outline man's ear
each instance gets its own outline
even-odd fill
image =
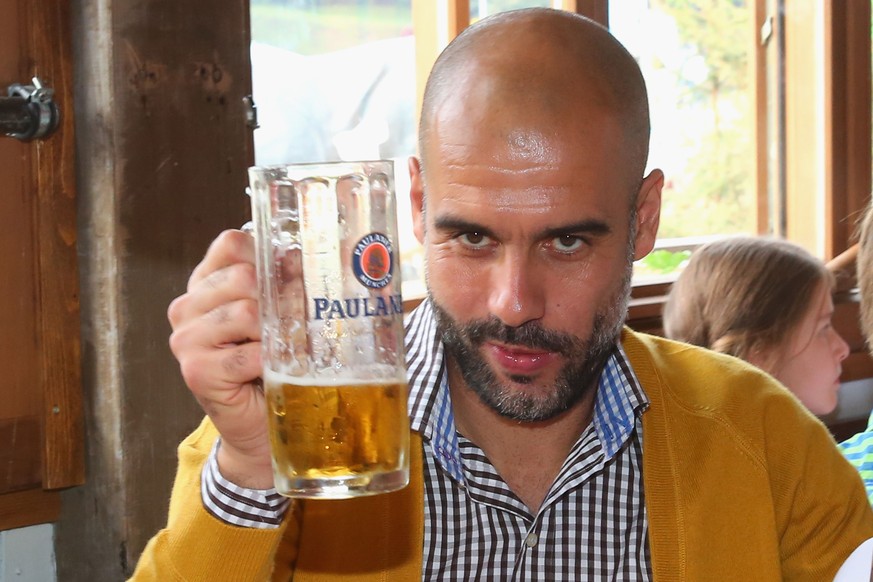
[[[408,166],[410,178],[410,196],[413,225],[413,231],[419,243],[424,244],[425,225],[424,196],[424,187],[422,175],[421,162],[417,157],[410,157],[408,161]]]
[[[636,237],[634,243],[634,261],[639,260],[651,252],[654,246],[660,222],[661,196],[664,183],[664,176],[662,170],[656,169],[644,178],[636,199]]]

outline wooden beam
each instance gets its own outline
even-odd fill
[[[768,99],[770,91],[768,85],[768,62],[773,68],[777,66],[778,53],[777,49],[779,31],[776,13],[768,10],[767,0],[755,0],[748,8],[753,11],[751,41],[754,48],[753,57],[750,61],[753,83],[753,99],[755,142],[755,177],[756,221],[758,233],[765,234],[771,231],[770,219],[771,205],[768,197],[770,193],[771,171],[777,169],[771,163],[770,151],[777,152],[778,148],[770,148],[771,140],[776,141],[778,136],[769,135]],[[773,108],[772,114],[778,114],[777,108]]]
[[[415,32],[416,72],[416,122],[419,118],[425,86],[433,64],[445,46],[470,24],[469,0],[413,0],[412,5],[413,28]]]
[[[196,426],[203,414],[185,386],[168,345],[170,330],[165,310],[172,299],[184,291],[189,274],[220,230],[241,225],[248,215],[246,168],[254,161],[242,98],[251,92],[250,38],[247,0],[217,0],[210,3],[206,18],[201,4],[171,0],[152,0],[146,4],[93,0],[76,3],[77,109],[82,274],[83,366],[89,436],[87,484],[64,492],[62,514],[56,528],[58,579],[120,580],[128,578],[145,543],[164,525],[179,441]]]
[[[32,68],[31,75],[40,77],[54,92],[54,99],[61,112],[59,130],[50,137],[33,143],[36,155],[32,156],[33,172],[37,182],[36,246],[38,250],[37,305],[39,340],[39,385],[42,391],[43,444],[42,448],[43,488],[54,489],[81,484],[85,481],[84,418],[81,373],[79,293],[77,262],[77,227],[75,157],[72,51],[69,2],[40,1],[24,2],[28,52]]]
[[[825,55],[826,117],[825,134],[827,179],[825,185],[825,258],[835,257],[851,246],[855,232],[855,223],[866,205],[871,188],[871,83],[870,79],[871,59],[870,21],[871,7],[869,2],[825,2]]]
[[[0,367],[5,375],[0,390],[0,465],[3,469],[0,478],[0,493],[41,487],[42,464],[41,459],[42,442],[40,432],[40,367],[37,288],[37,238],[35,220],[37,213],[36,180],[31,163],[35,150],[32,144],[5,137],[0,140],[0,252],[4,273],[0,279]],[[0,22],[0,89],[5,96],[7,86],[13,83],[30,84],[23,4],[8,1],[3,4],[4,17]]]
[[[0,479],[0,497],[9,492],[25,489],[40,489],[42,485],[42,473],[41,452],[43,448],[40,436],[40,420],[39,416],[19,417],[0,420],[0,465],[3,469]]]
[[[448,40],[446,44],[456,37],[459,34],[470,24],[471,19],[470,15],[469,0],[444,0],[437,2],[439,10],[445,10],[445,15],[444,19],[446,23],[445,36]]]
[[[55,522],[58,518],[61,501],[59,492],[49,492],[36,489],[0,495],[0,530],[12,529],[32,525]]]
[[[551,5],[552,8],[574,12],[578,12],[579,0],[552,0]]]
[[[574,11],[587,17],[595,21],[608,28],[609,26],[609,20],[608,16],[609,12],[608,6],[609,4],[608,0],[575,0],[571,1],[557,0],[553,2],[553,6],[567,10]]]

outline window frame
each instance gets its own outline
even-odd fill
[[[755,73],[756,99],[757,188],[760,232],[782,236],[798,243],[825,260],[833,259],[852,245],[856,221],[869,201],[871,186],[871,48],[870,35],[871,7],[869,2],[819,3],[802,0],[754,0],[756,30],[761,31],[767,22],[771,23],[772,34],[756,43]],[[769,147],[776,153],[769,166],[765,155]]]

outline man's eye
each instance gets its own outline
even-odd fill
[[[564,235],[553,238],[552,245],[554,249],[560,252],[567,253],[579,250],[583,244],[583,240],[577,236],[569,235]]]
[[[489,238],[484,234],[477,232],[463,233],[458,237],[461,243],[468,247],[475,248],[483,248],[489,244]]]

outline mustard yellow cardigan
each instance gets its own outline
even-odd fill
[[[780,385],[739,361],[625,329],[623,346],[652,404],[643,417],[643,473],[653,573],[655,581],[746,580],[831,580],[846,557],[864,540],[873,536],[873,515],[857,471],[842,458],[825,427],[809,413]],[[254,580],[307,581],[378,581],[421,579],[423,515],[422,450],[420,437],[413,435],[410,486],[396,493],[352,500],[296,502],[281,529],[255,530],[225,525],[209,515],[201,506],[199,474],[217,433],[208,419],[179,446],[179,467],[170,504],[168,525],[147,544],[132,580],[235,582]]]

